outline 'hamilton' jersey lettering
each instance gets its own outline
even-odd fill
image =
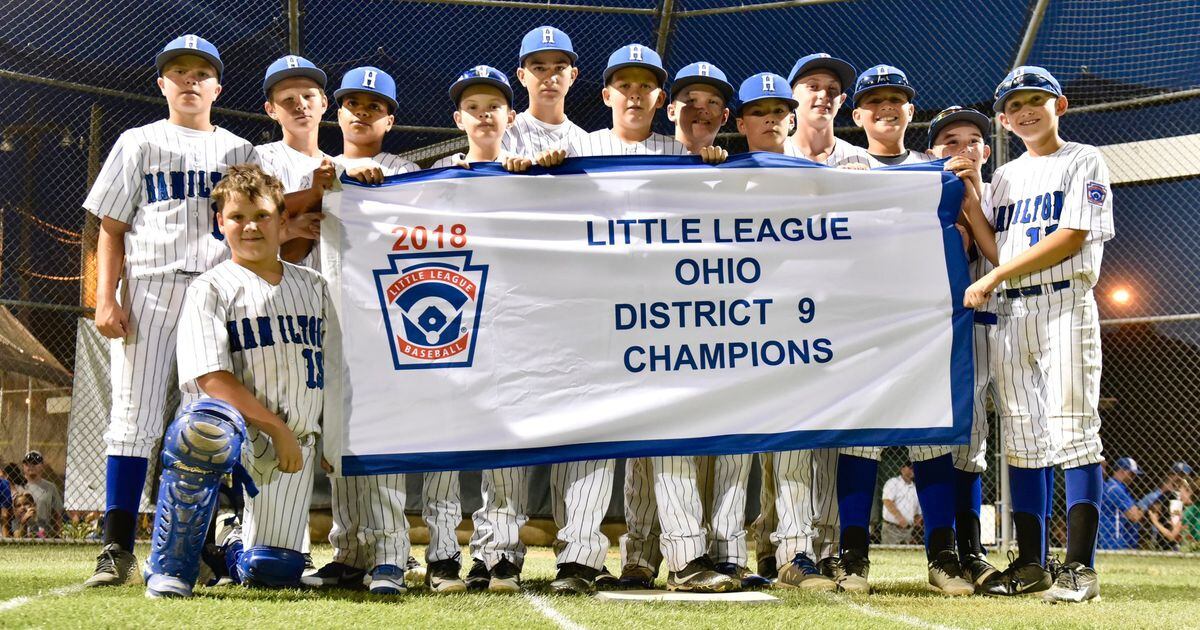
[[[990,205],[993,210],[992,223],[996,233],[999,260],[1001,264],[1014,258],[1060,228],[1088,231],[1088,236],[1081,250],[1058,264],[1010,279],[1004,284],[1008,289],[1048,284],[1068,280],[1081,282],[1084,289],[1095,285],[1100,271],[1104,242],[1114,236],[1112,197],[1108,169],[1099,150],[1089,145],[1069,142],[1049,156],[1035,157],[1027,153],[997,169],[991,185]]]
[[[333,311],[325,281],[316,271],[284,262],[282,279],[278,285],[272,285],[252,271],[230,260],[201,275],[189,285],[181,314],[177,342],[180,387],[184,392],[200,394],[197,378],[216,371],[228,371],[272,412],[280,416],[299,438],[320,431],[325,373],[324,352],[326,335],[337,333],[330,321]]]
[[[626,143],[615,136],[611,129],[603,129],[569,140],[566,148],[568,157],[627,155],[689,155],[686,147],[675,138],[658,133],[652,132],[648,138],[640,142]]]
[[[587,136],[587,132],[568,119],[560,124],[550,124],[540,121],[526,110],[518,114],[513,124],[508,127],[502,140],[502,149],[509,153],[532,159],[546,150],[565,147],[569,141]]]
[[[251,144],[221,128],[206,132],[190,129],[162,120],[121,133],[82,206],[100,218],[108,217],[132,226],[125,236],[125,266],[128,277],[144,277],[180,271],[201,274],[228,257],[228,249],[215,224],[215,207],[210,198],[211,192],[231,165],[253,162],[257,159]]]

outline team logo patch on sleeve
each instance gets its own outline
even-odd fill
[[[1088,202],[1097,205],[1102,205],[1106,200],[1108,192],[1106,186],[1094,181],[1088,181],[1086,185],[1086,195]]]
[[[413,369],[471,367],[478,333],[488,266],[471,264],[471,252],[389,254],[387,268],[374,270],[381,311],[396,370]]]

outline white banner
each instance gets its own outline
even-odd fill
[[[345,474],[489,468],[571,460],[666,454],[716,454],[837,446],[965,443],[972,410],[972,314],[960,304],[968,279],[962,242],[956,228],[962,184],[935,165],[868,172],[837,170],[782,156],[751,153],[714,168],[687,157],[595,158],[572,160],[552,174],[510,175],[492,165],[401,175],[378,187],[349,185],[333,199],[322,250],[340,320],[342,349],[332,348],[327,372],[326,451]]]

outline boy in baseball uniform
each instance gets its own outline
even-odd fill
[[[987,397],[994,394],[990,358],[995,352],[994,333],[997,321],[994,297],[986,305],[975,308],[974,318],[974,375],[975,384],[973,418],[970,442],[966,445],[949,447],[948,454],[952,458],[955,504],[955,533],[962,576],[978,589],[996,570],[988,561],[981,540],[980,514],[982,499],[981,474],[986,469]],[[949,159],[946,168],[956,173],[964,183],[964,218],[971,213],[970,207],[986,202],[990,194],[990,185],[982,181],[982,168],[992,153],[986,140],[991,130],[991,119],[973,109],[954,106],[946,109],[935,116],[930,125],[930,155],[937,159]],[[978,280],[992,269],[991,262],[974,247],[969,245],[972,278]],[[937,447],[915,447],[911,449],[914,459],[932,459],[943,456],[944,450]],[[983,207],[981,211],[990,221],[991,207]],[[943,462],[938,465],[945,471]]]
[[[514,594],[522,589],[520,575],[526,549],[519,537],[519,529],[526,522],[527,484],[521,467],[481,471],[482,508],[473,515],[475,530],[469,543],[473,564],[470,577],[475,590]],[[512,107],[513,93],[506,75],[491,66],[478,65],[460,74],[449,88],[450,99],[455,105],[454,122],[467,135],[468,152],[445,157],[434,163],[430,168],[469,167],[472,163],[497,162],[513,173],[528,170],[531,160],[503,149],[502,144],[515,117]],[[426,581],[433,592],[452,593],[467,590],[469,584],[461,578],[461,555],[455,530],[462,517],[459,471],[425,472],[423,488],[424,502],[423,515],[430,532]]]
[[[404,476],[399,474],[331,477],[333,526],[329,536],[334,551],[333,560],[302,581],[309,586],[356,586],[368,579],[371,593],[393,595],[405,592],[405,568],[410,565],[409,554],[408,522],[404,512],[405,498]],[[419,170],[412,162],[382,150],[383,138],[393,124],[397,106],[395,84],[391,76],[378,67],[359,67],[346,72],[334,96],[339,105],[337,114],[344,141],[343,153],[332,160],[337,169],[364,183],[381,183],[384,177]]]
[[[100,333],[111,340],[110,354],[113,404],[105,437],[107,457],[104,547],[86,587],[124,584],[136,559],[132,554],[137,516],[148,463],[157,453],[169,411],[165,402],[176,377],[175,334],[184,295],[191,281],[229,256],[223,235],[218,231],[210,195],[231,165],[254,161],[252,145],[211,123],[211,110],[222,89],[223,66],[216,46],[190,33],[170,41],[156,57],[157,85],[168,106],[168,118],[124,132],[111,150],[83,206],[100,219],[96,324]]]
[[[815,508],[812,503],[814,474],[813,452],[808,450],[761,454],[765,482],[773,485],[773,529],[760,528],[760,537],[768,537],[774,552],[774,565],[779,568],[775,584],[808,590],[828,591],[836,589],[835,582],[820,572],[816,565],[813,545]],[[785,78],[777,74],[764,72],[750,76],[740,84],[737,117],[738,130],[745,136],[749,150],[791,155],[797,157],[797,150],[789,140],[798,104]]]
[[[910,84],[906,74],[897,67],[886,65],[877,65],[861,73],[855,82],[853,98],[854,107],[852,117],[856,125],[863,129],[868,139],[867,153],[870,168],[931,161],[929,156],[921,151],[910,151],[904,144],[906,130],[915,113],[915,107],[912,102],[915,97],[915,91]]]
[[[1003,571],[983,584],[985,594],[1008,595],[1043,592],[1043,598],[1052,602],[1081,602],[1099,598],[1099,582],[1094,566],[1102,486],[1099,396],[1101,353],[1097,308],[1092,289],[1098,277],[1105,242],[1114,236],[1111,187],[1106,163],[1096,147],[1062,140],[1058,121],[1069,105],[1057,80],[1042,67],[1018,66],[996,88],[994,108],[1002,125],[1022,140],[1027,152],[994,172],[988,203],[994,213],[990,223],[977,208],[968,217],[980,250],[997,265],[968,288],[963,302],[967,307],[983,307],[995,293],[998,319],[996,356],[993,364],[1001,418],[1004,428],[1019,556]],[[1050,473],[1056,465],[1065,470],[1067,508],[1067,545],[1065,562],[1054,575],[1043,566]]]
[[[628,588],[651,588],[664,557],[670,571],[676,574],[672,589],[707,593],[737,590],[742,585],[737,563],[720,568],[710,556],[705,534],[704,503],[701,493],[697,458],[692,455],[629,459],[625,467],[624,508],[627,532],[619,540],[622,559],[621,585]],[[671,86],[671,98],[666,108],[668,119],[675,123],[675,137],[690,153],[709,160],[724,159],[727,155],[723,148],[714,146],[717,133],[729,117],[728,102],[732,100],[733,89],[720,69],[708,62],[697,62],[679,69]],[[690,563],[694,569],[685,580],[677,577]],[[744,486],[740,510],[744,513]]]
[[[502,147],[506,152],[532,159],[549,150],[561,147],[570,139],[586,135],[585,131],[566,117],[564,100],[580,73],[576,64],[578,57],[574,51],[570,37],[564,32],[552,26],[541,26],[528,32],[522,39],[516,76],[518,82],[526,89],[529,99],[529,107],[517,115],[505,133]]]

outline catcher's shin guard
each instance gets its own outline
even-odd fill
[[[160,483],[150,553],[146,566],[147,577],[154,574],[173,576],[191,587],[197,579],[205,537],[219,496],[218,488],[224,476],[231,473],[240,460],[241,449],[246,437],[245,422],[238,411],[226,403],[213,399],[205,399],[185,406],[167,430],[162,451],[163,472]]]

